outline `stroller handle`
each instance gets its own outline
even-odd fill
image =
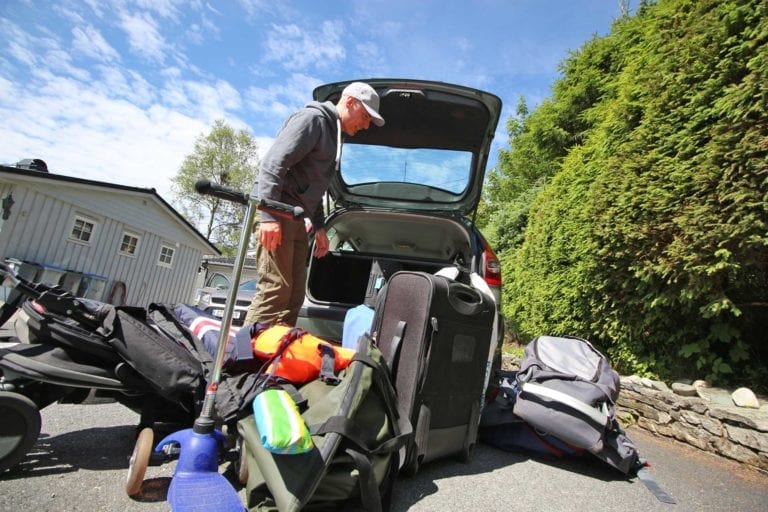
[[[195,190],[202,195],[210,195],[228,201],[239,203],[246,206],[251,199],[251,195],[234,189],[210,182],[210,180],[205,179],[195,182]],[[262,198],[258,200],[256,207],[257,209],[266,211],[276,216],[293,219],[300,219],[304,216],[304,212],[303,208],[272,200]]]

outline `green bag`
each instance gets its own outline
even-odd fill
[[[271,453],[263,447],[256,421],[252,415],[238,421],[238,431],[242,439],[241,448],[247,468],[247,506],[250,511],[278,510],[283,512],[301,510],[339,510],[346,506],[358,506],[370,511],[388,510],[393,485],[400,467],[400,450],[412,434],[410,421],[398,415],[395,394],[384,358],[368,337],[360,337],[357,354],[347,368],[339,373],[340,383],[332,385],[318,379],[304,385],[299,392],[308,405],[302,416],[312,435],[314,448],[305,453],[283,454]]]

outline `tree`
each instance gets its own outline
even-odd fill
[[[522,132],[514,138],[508,161],[513,164],[494,190],[530,188],[534,193],[523,223],[507,213],[524,236],[511,239],[513,249],[502,256],[505,279],[504,312],[524,339],[543,332],[578,334],[605,348],[616,369],[669,379],[702,376],[716,383],[744,384],[764,389],[768,380],[768,349],[764,343],[768,322],[768,124],[768,22],[768,4],[760,0],[661,0],[656,4],[643,2],[637,16],[618,19],[607,38],[594,38],[563,64],[563,78],[553,86],[554,96],[524,119]],[[543,186],[528,178],[548,177]],[[528,145],[527,133],[536,134]]]
[[[245,212],[243,206],[219,199],[211,196],[198,194],[194,187],[197,180],[206,179],[215,184],[225,185],[234,189],[250,192],[258,174],[257,144],[249,133],[243,130],[237,131],[222,120],[216,120],[208,135],[201,134],[196,140],[193,153],[186,157],[173,181],[172,189],[184,215],[198,226],[204,224],[203,231],[208,240],[218,245],[223,254],[233,254],[238,241],[239,235]]]

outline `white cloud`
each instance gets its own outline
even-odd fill
[[[104,62],[118,61],[120,57],[117,51],[107,42],[99,31],[91,25],[83,27],[76,27],[72,30],[73,38],[72,44],[74,49],[86,56]]]
[[[14,73],[28,73],[23,85],[0,77],[0,119],[26,119],[25,123],[4,123],[0,128],[0,163],[14,163],[23,158],[43,158],[52,172],[137,187],[154,188],[168,201],[172,202],[170,178],[176,174],[185,156],[193,150],[195,138],[208,131],[214,119],[223,118],[237,126],[245,127],[245,122],[227,112],[239,110],[243,104],[239,92],[225,80],[199,81],[185,79],[182,70],[168,67],[159,75],[164,84],[160,90],[135,70],[105,65],[93,67],[91,73],[73,66],[68,56],[52,38],[35,39],[20,31],[20,36],[11,42]]]
[[[369,76],[387,76],[387,67],[386,59],[382,56],[378,46],[370,41],[357,43],[354,48],[356,55],[356,60],[363,74]]]
[[[213,82],[195,81],[181,78],[183,76],[177,68],[166,69],[166,80],[160,92],[163,103],[195,117],[210,120],[225,117],[227,111],[236,111],[242,107],[242,99],[239,92],[226,81],[220,80]]]
[[[305,31],[295,24],[281,25],[273,24],[265,42],[267,52],[265,59],[269,62],[278,62],[287,69],[292,70],[304,69],[311,66],[323,69],[331,67],[345,58],[346,54],[339,35],[343,33],[343,24],[338,21],[324,21],[319,32]]]
[[[12,40],[8,47],[8,54],[12,57],[20,62],[29,66],[33,66],[36,62],[36,57],[33,51],[26,47]]]
[[[294,73],[282,84],[271,84],[265,87],[250,86],[245,94],[247,107],[258,113],[267,114],[273,121],[272,125],[277,127],[281,124],[283,119],[296,110],[312,100],[311,93],[314,88],[322,83],[319,79],[300,73]]]
[[[121,13],[120,26],[128,35],[129,43],[132,49],[146,58],[158,62],[164,62],[167,45],[163,37],[158,30],[158,26],[153,17],[148,12],[133,14]]]
[[[120,98],[140,106],[148,106],[157,97],[153,85],[137,72],[133,70],[125,70],[121,67],[109,66],[102,66],[98,68],[100,75],[100,80],[93,83],[93,87],[98,88],[102,94],[115,98]]]
[[[274,142],[274,137],[257,136],[258,137],[254,137],[255,142],[256,141],[258,149],[258,156],[260,162]]]
[[[186,0],[134,0],[137,6],[148,11],[153,11],[163,18],[171,19],[178,21],[180,14],[175,4],[182,4],[186,3]]]
[[[154,188],[170,203],[170,178],[176,174],[186,154],[193,150],[195,137],[210,128],[208,122],[156,104],[145,110],[124,100],[114,100],[97,89],[59,77],[57,86],[38,90],[16,87],[6,81],[0,84],[0,89],[12,93],[16,101],[0,103],[0,117],[5,119],[32,118],[35,123],[17,123],[0,125],[0,140],[4,141],[0,162],[12,163],[24,158],[41,158],[46,161],[51,172],[137,187]]]

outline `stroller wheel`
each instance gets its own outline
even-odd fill
[[[141,430],[138,436],[130,459],[127,479],[125,487],[126,493],[130,496],[134,496],[140,493],[146,470],[149,463],[151,453],[153,448],[154,434],[152,429],[147,427]]]
[[[17,393],[0,391],[0,436],[0,473],[11,468],[21,461],[36,442],[41,429],[41,419],[39,411],[34,402],[25,396]]]

